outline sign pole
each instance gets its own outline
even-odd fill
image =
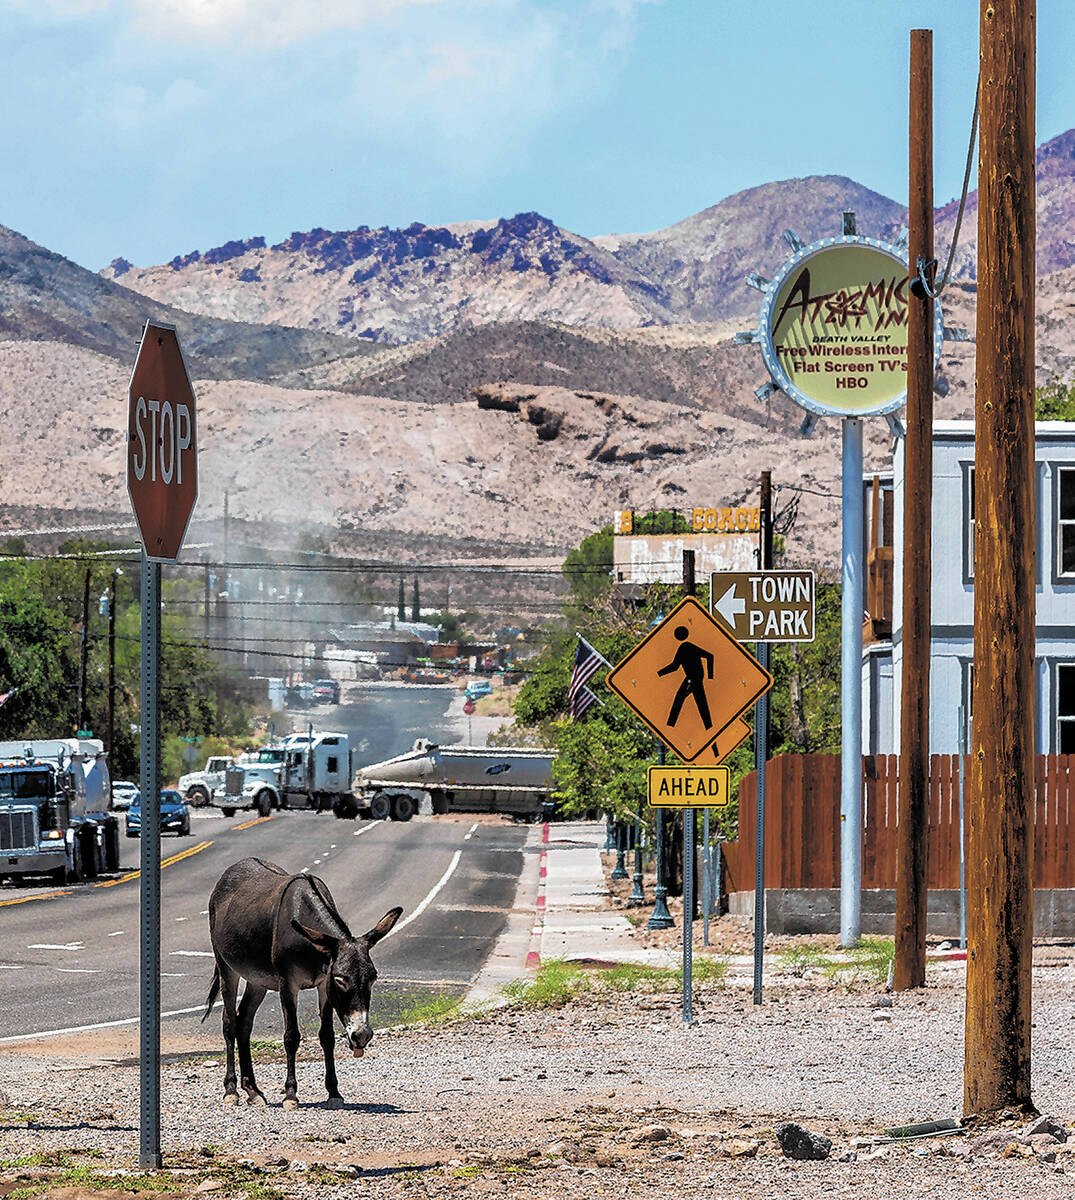
[[[683,812],[683,860],[684,881],[683,904],[683,974],[682,1019],[685,1024],[689,1024],[693,1021],[692,1006],[692,955],[694,900],[694,838],[695,814],[693,809],[689,808]]]
[[[143,548],[141,567],[141,686],[140,728],[141,750],[140,778],[141,792],[140,879],[140,1167],[154,1169],[162,1165],[160,1127],[160,751],[159,722],[160,672],[160,607],[161,565],[148,559]]]
[[[653,911],[647,923],[648,929],[660,929],[669,928],[675,923],[667,906],[667,890],[664,874],[664,808],[657,808],[655,837],[656,843],[656,868],[655,901]],[[658,746],[658,763],[663,766],[666,760],[666,747],[661,741]]]
[[[768,753],[769,696],[766,691],[757,702],[755,730],[756,804],[756,841],[754,931],[753,1002],[756,1006],[762,1004],[763,963],[765,922],[765,880],[764,863],[765,841],[766,769]],[[759,567],[762,571],[771,569],[773,549],[771,471],[762,471],[760,490],[760,522]],[[768,643],[758,643],[755,647],[755,656],[764,670],[769,671],[770,647]]]
[[[857,945],[861,937],[861,905],[863,816],[861,732],[863,588],[863,502],[862,498],[863,434],[861,418],[845,418],[842,422],[842,506],[841,769],[841,946],[846,947]]]
[[[711,865],[710,836],[710,810],[705,808],[703,818],[703,870],[702,893],[703,935],[703,946],[709,946],[709,929],[711,906],[712,874]]]

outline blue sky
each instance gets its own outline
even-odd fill
[[[908,29],[934,28],[937,203],[953,198],[960,184],[976,75],[978,0],[375,0],[0,0],[0,97],[3,103],[0,222],[95,270],[120,254],[141,265],[256,234],[277,242],[295,229],[444,223],[535,210],[584,235],[659,229],[748,186],[811,173],[842,173],[894,198],[905,196]],[[1075,2],[1038,0],[1038,142],[1075,126]]]

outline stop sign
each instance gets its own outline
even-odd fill
[[[147,558],[172,561],[178,557],[198,493],[195,398],[174,326],[147,322],[130,382],[127,442],[127,487]]]

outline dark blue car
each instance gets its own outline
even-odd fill
[[[160,794],[160,833],[174,833],[179,836],[188,836],[190,832],[190,817],[189,810],[180,793],[173,790],[163,790]],[[130,838],[139,837],[141,830],[141,805],[140,798],[132,804],[126,813],[126,836]]]

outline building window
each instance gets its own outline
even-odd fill
[[[967,462],[964,466],[964,582],[973,582],[974,574],[974,535],[975,513],[975,467]]]
[[[972,727],[973,697],[973,679],[974,675],[973,660],[962,660],[962,703],[959,715],[962,719],[964,740],[964,752],[969,753],[972,743],[971,737]]]
[[[1075,663],[1058,663],[1056,667],[1056,733],[1055,742],[1056,752],[1060,754],[1075,754]]]
[[[1057,575],[1061,577],[1075,577],[1075,468],[1058,468],[1057,475],[1058,502],[1057,507],[1057,542],[1056,549]]]

